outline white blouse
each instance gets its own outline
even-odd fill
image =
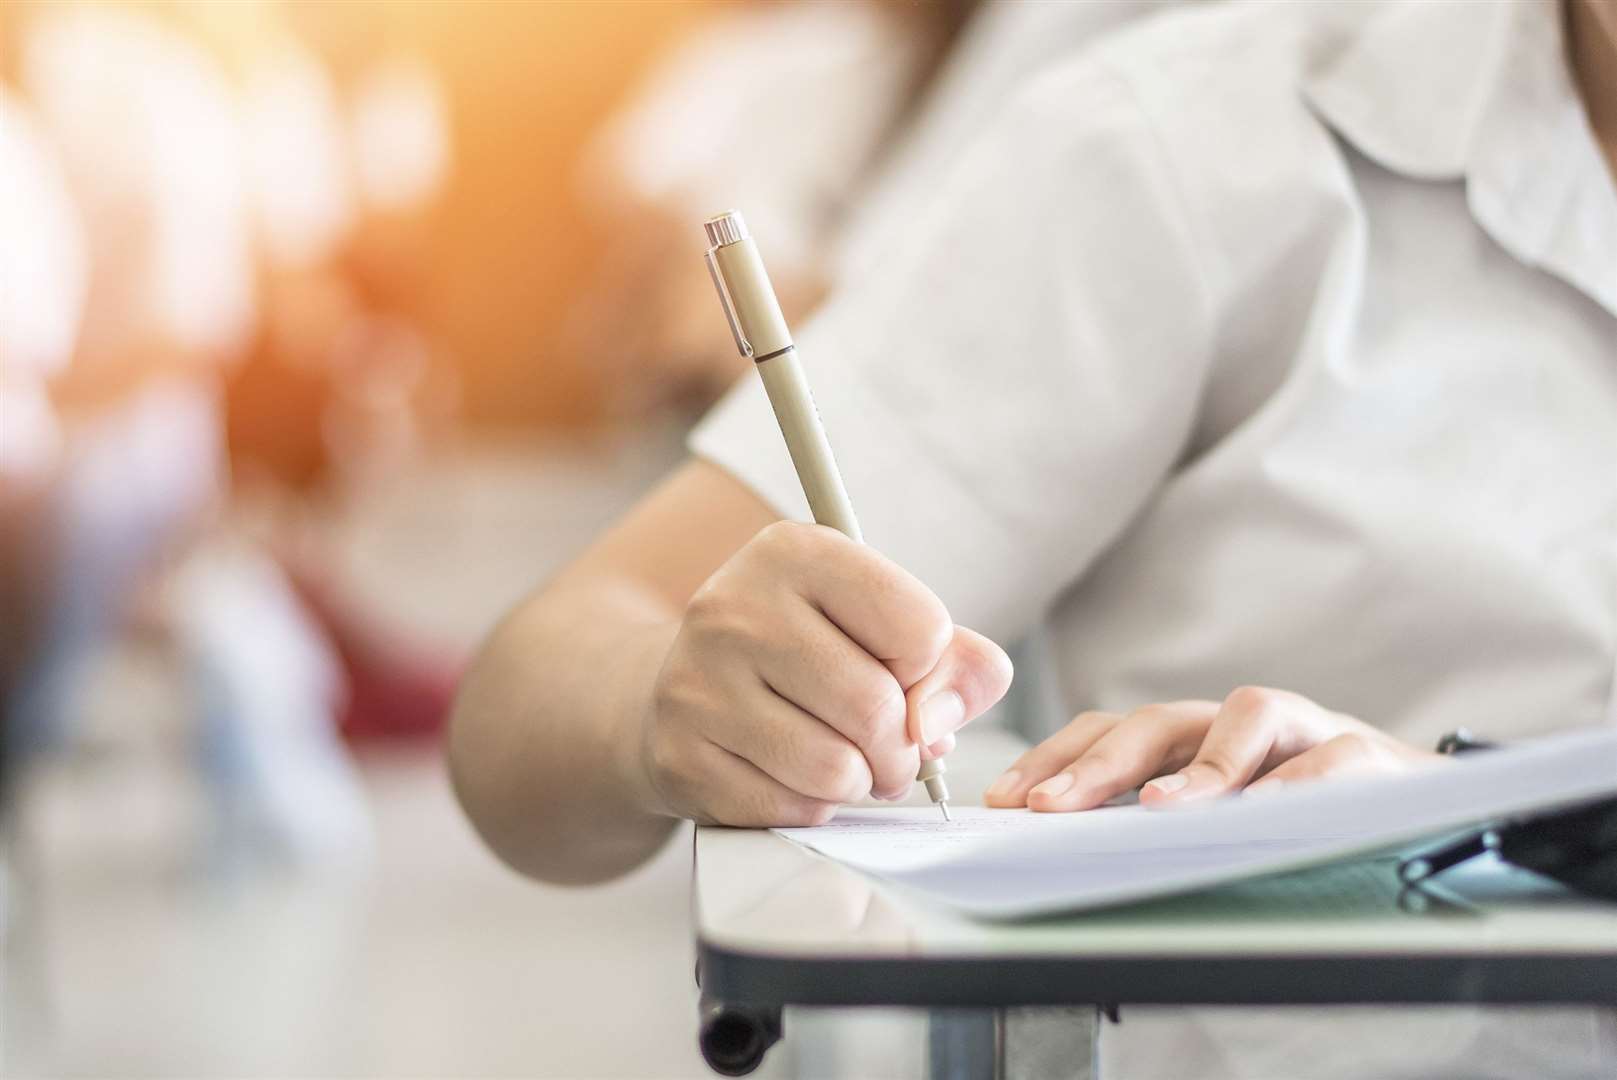
[[[1007,640],[1042,628],[1062,700],[1054,722],[1079,709],[1221,694],[1248,681],[1292,688],[1424,744],[1455,725],[1511,736],[1612,719],[1617,636],[1617,193],[1569,78],[1553,2],[1478,5],[1250,5],[1192,10],[1124,33],[1031,85],[923,204],[884,261],[852,281],[800,335],[800,350],[868,539],[936,589],[958,621]],[[759,381],[749,376],[699,425],[691,444],[791,517],[807,511]]]
[[[1046,660],[1020,666],[1017,682],[1047,689],[1048,705],[1023,721],[1038,736],[1080,710],[1222,695],[1243,682],[1288,687],[1423,745],[1460,724],[1505,738],[1617,720],[1617,195],[1566,66],[1558,4],[1531,2],[1234,4],[1174,13],[1113,37],[1030,85],[910,215],[884,258],[851,281],[800,336],[799,347],[868,540],[933,586],[957,620],[1006,641],[1031,634]],[[1467,1010],[1367,1012],[1364,1022],[1303,1023],[1310,1012],[1139,1010],[1106,1040],[1113,1075],[1284,1076],[1597,1076],[1617,1058],[1617,1027],[1608,1011],[1551,1010],[1506,1020]],[[690,444],[791,518],[807,512],[761,387],[750,375],[700,424]]]

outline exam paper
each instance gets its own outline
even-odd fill
[[[1012,918],[1109,905],[1178,893],[1382,848],[1504,817],[1617,795],[1617,728],[1580,731],[1466,757],[1393,777],[1324,781],[1172,811],[1117,805],[1069,815],[958,806],[953,823],[943,822],[935,808],[845,808],[826,826],[774,830],[823,854],[979,917]]]

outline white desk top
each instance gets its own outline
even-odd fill
[[[984,923],[934,907],[767,832],[706,827],[696,830],[694,904],[698,944],[730,953],[781,958],[940,959],[1038,957],[1161,959],[1430,957],[1501,958],[1529,956],[1594,957],[1612,965],[1612,981],[1617,984],[1617,904],[1587,901],[1564,895],[1515,891],[1470,910],[1433,910],[1421,915],[1400,909],[1387,890],[1327,906],[1287,899],[1285,880],[1191,898],[1018,924]]]

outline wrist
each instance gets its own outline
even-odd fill
[[[678,623],[647,629],[627,652],[617,683],[623,694],[615,710],[613,729],[609,734],[611,741],[611,761],[617,787],[631,807],[651,817],[676,817],[655,783],[646,750],[648,732],[654,717],[654,702],[657,680],[678,629]]]

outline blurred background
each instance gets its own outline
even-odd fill
[[[444,717],[464,661],[499,614],[553,571],[678,459],[686,426],[742,370],[702,265],[702,218],[733,205],[744,209],[792,318],[807,314],[840,271],[879,256],[891,206],[934,176],[967,130],[1030,68],[1152,3],[780,2],[277,2],[273,0],[8,0],[0,5],[0,855],[0,1070],[7,1074],[705,1076],[694,1045],[686,837],[629,879],[589,892],[522,882],[483,851],[453,803],[439,754]]]

